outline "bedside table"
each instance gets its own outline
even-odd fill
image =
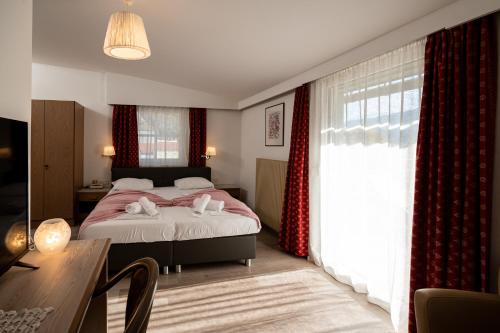
[[[76,222],[81,224],[83,221],[90,213],[95,207],[100,200],[110,191],[110,188],[94,189],[86,188],[82,188],[77,191],[76,216]]]
[[[215,189],[223,190],[227,192],[234,198],[239,200],[241,196],[241,191],[239,186],[232,184],[215,184]]]

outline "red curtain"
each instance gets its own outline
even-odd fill
[[[484,291],[488,289],[489,240],[490,234],[494,132],[496,106],[496,39],[494,35],[493,16],[488,16],[449,30],[444,30],[428,36],[425,53],[425,71],[418,138],[411,263],[409,332],[416,332],[413,302],[414,291],[421,288],[447,288]]]
[[[279,238],[279,244],[286,251],[298,256],[308,256],[309,214],[309,182],[308,178],[309,166],[309,97],[310,92],[309,83],[295,89],[295,95],[289,156],[284,199],[280,229]]]
[[[139,161],[138,133],[137,124],[137,115],[136,106],[132,105],[115,105],[113,109],[112,130],[113,145],[115,149],[115,154],[112,165],[114,167],[139,167]]]
[[[189,119],[190,132],[189,153],[189,157],[188,166],[193,167],[204,167],[206,164],[206,159],[201,157],[206,151],[206,116],[207,110],[204,108],[190,108]]]

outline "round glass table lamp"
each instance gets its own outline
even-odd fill
[[[44,220],[37,229],[34,235],[34,241],[37,249],[43,254],[53,254],[62,252],[67,245],[71,237],[71,228],[65,220],[61,218],[53,218],[55,219]]]

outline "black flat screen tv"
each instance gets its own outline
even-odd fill
[[[0,276],[4,273],[22,257],[28,250],[28,134],[28,126],[26,122],[8,119],[0,117]]]

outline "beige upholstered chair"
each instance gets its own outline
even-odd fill
[[[418,333],[445,333],[449,332],[458,333],[465,333],[500,332],[500,296],[495,294],[482,293],[448,289],[441,289],[429,288],[415,291],[415,310]]]

